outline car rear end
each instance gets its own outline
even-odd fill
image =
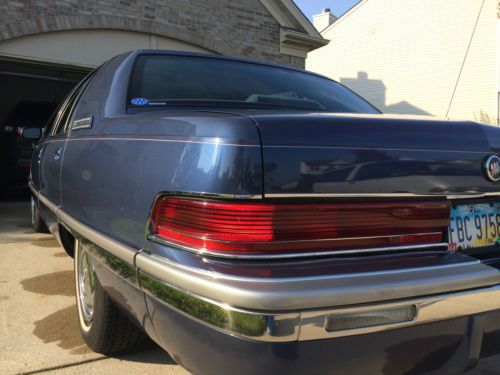
[[[456,373],[473,366],[479,358],[497,353],[496,339],[500,332],[500,265],[498,242],[500,230],[499,194],[497,184],[488,175],[488,159],[497,152],[490,144],[483,126],[470,123],[427,122],[422,119],[360,118],[342,115],[324,117],[302,116],[302,136],[293,141],[293,126],[300,127],[297,116],[278,114],[261,116],[253,114],[263,141],[264,191],[262,196],[237,196],[177,193],[159,194],[153,206],[148,229],[149,249],[137,256],[140,279],[161,343],[176,360],[195,373],[342,373],[347,372],[384,373],[419,373],[438,370]],[[398,144],[409,142],[415,127],[429,127],[428,145],[397,147],[386,143],[378,146],[369,143],[391,125],[399,131]],[[340,170],[369,162],[377,173],[370,175],[352,172],[339,179]],[[452,143],[459,137],[444,139],[435,135],[452,130],[468,132],[469,143],[465,146]],[[269,134],[287,123],[287,137],[271,144]],[[349,145],[347,130],[357,127],[368,135]],[[323,133],[323,137],[306,136],[307,127],[314,129],[311,134]],[[329,127],[330,141],[325,135],[320,126]],[[313,170],[303,165],[322,165]]]
[[[330,93],[319,77],[305,79],[302,72],[244,62],[230,61],[218,76],[217,57],[198,63],[199,57],[183,58],[183,65],[175,65],[176,57],[162,65],[163,56],[146,54],[136,64],[131,86],[129,114],[156,113],[168,125],[167,110],[192,110],[201,115],[233,117],[222,126],[214,123],[209,132],[230,128],[229,121],[237,121],[259,144],[261,165],[250,167],[240,152],[220,154],[221,147],[245,147],[245,138],[232,131],[233,142],[212,137],[198,143],[210,143],[210,153],[191,156],[197,163],[196,174],[209,165],[208,179],[185,185],[175,184],[183,173],[172,175],[172,184],[156,191],[146,229],[146,245],[134,259],[158,342],[182,365],[194,373],[212,374],[255,373],[325,374],[336,373],[423,373],[433,371],[460,372],[476,364],[479,358],[497,353],[497,337],[500,333],[500,259],[499,255],[500,223],[500,175],[498,130],[473,123],[383,116],[357,97],[337,86]],[[180,99],[170,80],[146,81],[145,77],[192,77],[192,81],[183,80]],[[240,79],[237,66],[253,65],[246,82],[228,85]],[[185,146],[177,164],[182,166],[190,157]],[[217,81],[217,95],[207,89]],[[192,133],[199,135],[203,125],[197,124]],[[260,193],[242,194],[256,191],[256,179],[261,185]],[[206,96],[192,98],[200,89]],[[337,114],[343,111],[371,114]],[[186,123],[176,120],[179,130]],[[268,88],[279,80],[278,88]]]
[[[240,259],[199,256],[189,251],[195,248],[178,247],[173,236],[156,238],[162,231],[159,226],[151,250],[155,252],[168,248],[170,258],[158,258],[143,252],[137,256],[141,286],[146,293],[151,315],[162,344],[177,361],[196,373],[232,373],[243,366],[242,373],[323,373],[356,371],[394,373],[430,371],[444,368],[454,371],[463,370],[477,360],[481,354],[496,352],[495,338],[498,333],[498,275],[496,259],[485,262],[460,252],[449,252],[441,246],[375,252],[354,252],[350,254],[312,255],[298,258]],[[209,206],[212,200],[201,200]]]

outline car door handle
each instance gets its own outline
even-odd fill
[[[41,145],[38,152],[36,160],[37,160],[38,164],[42,163],[41,162],[42,157],[44,149],[45,149],[45,143]]]
[[[57,149],[54,155],[54,160],[59,160],[61,156],[62,152],[62,149],[64,148],[60,147],[61,148]]]

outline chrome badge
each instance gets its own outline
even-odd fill
[[[484,171],[487,177],[492,181],[496,182],[500,180],[500,157],[496,156],[497,155],[493,155],[489,157],[485,160],[484,167]]]

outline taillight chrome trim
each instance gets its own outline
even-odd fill
[[[395,252],[407,250],[428,250],[434,248],[438,251],[448,251],[448,243],[443,242],[439,243],[411,245],[386,247],[366,248],[342,250],[312,251],[304,252],[273,254],[249,254],[245,255],[235,254],[227,254],[188,247],[165,240],[156,235],[148,235],[148,240],[164,245],[194,253],[198,255],[229,259],[267,260],[272,259],[288,259],[310,257],[345,255],[360,254],[368,254],[388,252]],[[392,237],[390,236],[381,236],[379,237],[359,237],[351,239],[362,239],[373,238]],[[435,234],[433,233],[423,233],[420,235]],[[284,240],[280,243],[286,243]],[[290,243],[295,241],[286,241]],[[319,240],[310,240],[313,241],[321,241]]]
[[[233,203],[237,204],[250,201],[260,204],[265,202],[264,198],[259,200],[257,196],[234,195],[192,192],[161,192],[155,197],[148,216],[146,239],[158,244],[190,252],[202,256],[227,259],[256,260],[291,259],[311,257],[362,254],[374,254],[388,252],[398,252],[408,250],[421,251],[428,251],[435,248],[435,251],[444,252],[448,251],[448,243],[444,242],[437,242],[402,245],[368,247],[333,250],[325,246],[326,249],[302,251],[298,250],[294,252],[285,253],[245,254],[227,253],[208,250],[204,248],[192,247],[170,241],[160,236],[156,233],[152,232],[151,228],[154,211],[157,202],[164,198],[203,200],[207,199],[220,203]],[[365,236],[341,238],[329,238],[327,241],[361,240],[391,238],[395,235],[386,235],[382,236]],[[325,239],[310,239],[306,240],[273,241],[274,244],[299,243],[311,243],[325,241]],[[441,232],[433,231],[435,232],[413,233],[398,234],[397,237],[412,236],[421,236],[442,234]],[[226,243],[231,243],[231,241],[217,240],[213,242]],[[245,242],[249,245],[257,242]],[[371,203],[384,203],[375,201]],[[412,203],[423,203],[416,201]],[[440,203],[433,201],[429,201],[433,203]]]

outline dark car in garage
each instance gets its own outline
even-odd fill
[[[480,358],[497,353],[500,336],[500,129],[471,122],[383,115],[369,103],[335,81],[302,70],[250,60],[184,52],[139,50],[117,56],[86,77],[63,102],[49,130],[39,139],[32,157],[30,186],[33,196],[33,219],[37,230],[44,223],[74,258],[77,311],[81,335],[92,350],[109,355],[135,349],[148,335],[186,369],[198,374],[237,374],[425,373],[431,371],[458,373],[474,366]],[[24,138],[39,138],[38,131],[24,128]]]
[[[21,135],[24,128],[36,128],[41,129],[45,127],[50,117],[56,108],[58,103],[50,102],[21,100],[12,107],[0,124],[0,155],[2,167],[2,178],[0,184],[0,191],[4,191],[9,188],[15,188],[27,185],[29,172],[30,162],[33,151],[33,141],[24,139]]]

